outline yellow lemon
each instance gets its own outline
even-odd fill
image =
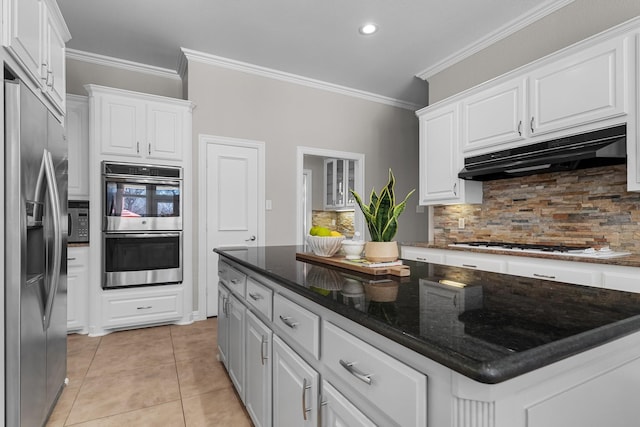
[[[324,227],[319,227],[316,235],[319,236],[324,237],[331,236],[331,230],[328,229]]]
[[[342,234],[336,231],[331,231],[330,235],[333,237],[342,237]]]

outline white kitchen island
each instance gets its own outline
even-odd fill
[[[295,260],[295,254],[305,248],[289,246],[216,251],[221,255],[221,313],[219,339],[237,389],[247,408],[261,408],[259,419],[250,409],[255,425],[299,426],[362,425],[453,427],[534,427],[633,426],[640,417],[640,407],[636,404],[640,383],[640,295],[442,265],[408,261],[412,277],[381,279]],[[396,289],[395,296],[380,292],[379,288]],[[263,393],[251,393],[257,380]],[[244,363],[237,363],[233,354],[243,355]],[[256,319],[263,328],[256,334]]]

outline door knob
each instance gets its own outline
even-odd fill
[[[254,235],[253,234],[250,238],[245,240],[246,241],[254,241],[256,240],[256,236]]]

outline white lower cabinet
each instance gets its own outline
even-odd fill
[[[433,263],[440,264],[445,264],[445,250],[440,250],[429,248],[420,247],[402,246],[401,249],[401,258],[411,260],[423,262]]]
[[[228,301],[228,333],[229,338],[228,343],[227,366],[229,375],[241,399],[245,402],[245,312],[246,310],[244,306],[235,296],[231,295]]]
[[[341,393],[328,382],[325,380],[322,381],[321,406],[321,418],[320,427],[375,427],[375,424],[358,409]]]
[[[596,267],[592,269],[578,263],[564,262],[545,259],[528,259],[525,261],[509,261],[507,267],[507,273],[520,276],[546,280],[577,284],[592,286],[599,286],[602,282]]]
[[[67,254],[67,328],[68,332],[77,332],[86,333],[88,324],[88,305],[89,267],[89,246],[84,247],[68,247]]]
[[[319,374],[282,340],[277,336],[273,336],[273,425],[280,427],[309,427],[318,425],[317,414]]]
[[[425,426],[427,422],[427,380],[426,376],[379,350],[348,332],[328,322],[323,322],[323,358],[325,366],[345,383],[350,390],[354,390],[382,412],[398,426],[407,427],[413,426],[418,427]]]
[[[493,272],[505,272],[507,263],[503,260],[490,255],[475,254],[472,258],[462,253],[458,255],[446,255],[447,265]]]
[[[150,289],[128,290],[111,290],[103,292],[102,299],[102,325],[107,329],[158,323],[182,319],[184,310],[183,289],[181,285],[169,286],[157,286]]]
[[[229,295],[229,290],[220,283],[218,287],[218,321],[217,328],[218,326],[217,336],[218,356],[218,360],[222,362],[227,367],[228,361],[229,334],[228,327],[228,313],[227,306]]]
[[[272,360],[271,351],[273,334],[271,330],[251,312],[247,310],[246,317],[246,339],[245,404],[247,411],[256,427],[266,427],[271,426],[272,389]]]

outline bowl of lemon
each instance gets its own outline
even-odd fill
[[[327,227],[315,226],[310,229],[309,233],[306,237],[306,241],[308,246],[315,255],[323,257],[331,257],[336,254],[341,247],[342,242],[345,238],[342,234],[336,231],[329,230]]]

